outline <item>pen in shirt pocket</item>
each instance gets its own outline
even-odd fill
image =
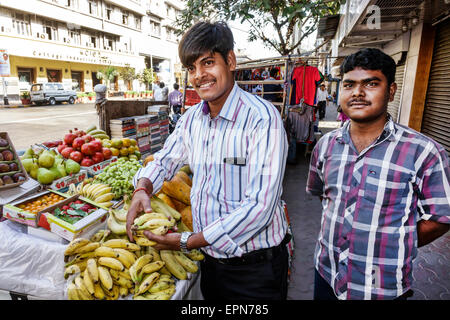
[[[241,166],[245,166],[246,164],[246,158],[242,157],[227,157],[229,158],[224,158],[224,163]]]

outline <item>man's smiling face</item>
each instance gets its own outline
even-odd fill
[[[202,55],[191,65],[187,67],[188,73],[188,79],[191,84],[202,100],[215,103],[214,102],[223,99],[233,87],[234,81],[233,72],[236,66],[236,60],[233,51],[230,51],[227,58],[227,63],[223,58],[221,54],[217,52],[207,52]]]

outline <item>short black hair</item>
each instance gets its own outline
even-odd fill
[[[395,80],[396,65],[394,59],[380,50],[376,48],[366,48],[361,50],[346,57],[340,67],[340,72],[342,76],[346,73],[351,71],[358,67],[367,70],[380,70],[384,74],[388,81],[388,85],[392,84]]]
[[[270,76],[275,78],[277,76],[278,72],[279,71],[275,68],[271,68],[273,69],[270,69]]]
[[[200,21],[187,30],[181,39],[178,48],[180,60],[184,67],[190,66],[202,55],[208,52],[214,53],[216,52],[220,53],[226,64],[227,62],[228,53],[234,49],[234,40],[232,32],[226,22],[216,22],[212,23],[207,21]]]
[[[179,89],[179,87],[178,83],[174,83],[173,86],[174,89],[177,90]]]
[[[159,84],[160,88],[164,88],[165,85],[164,82],[161,81]]]

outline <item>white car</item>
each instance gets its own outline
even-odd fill
[[[58,102],[68,102],[69,104],[73,104],[78,96],[74,90],[68,90],[64,89],[63,84],[56,82],[50,82],[48,83],[40,83],[32,85],[30,91],[31,102],[39,105],[46,103],[54,105]]]

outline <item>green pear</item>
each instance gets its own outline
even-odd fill
[[[81,167],[80,166],[77,162],[71,159],[67,159],[65,163],[65,169],[68,175],[69,174],[75,174],[79,172]]]
[[[60,172],[57,167],[54,166],[50,168],[49,171],[53,174],[54,178],[54,179],[58,179],[62,177],[61,173]]]
[[[57,165],[57,169],[59,172],[61,177],[63,177],[67,176],[67,173],[64,165],[62,162]]]
[[[42,153],[39,157],[38,162],[40,167],[49,168],[51,168],[53,165],[55,160],[55,156],[51,153],[48,151],[46,150],[42,152]]]
[[[48,169],[42,167],[38,169],[37,175],[37,179],[39,183],[44,184],[51,184],[55,178],[53,173]]]
[[[33,158],[33,157],[35,154],[32,148],[30,146],[30,149],[29,147],[21,157],[24,159],[28,159]]]
[[[34,162],[32,158],[27,158],[22,160],[21,161],[23,166],[27,173],[30,173],[31,167],[33,163]]]
[[[58,155],[55,157],[55,161],[53,165],[55,167],[57,167],[60,163],[61,165],[64,161],[64,158],[60,155]]]
[[[34,179],[37,179],[37,176],[39,167],[38,163],[33,161],[33,162],[30,167],[30,173],[29,171],[30,176]]]

